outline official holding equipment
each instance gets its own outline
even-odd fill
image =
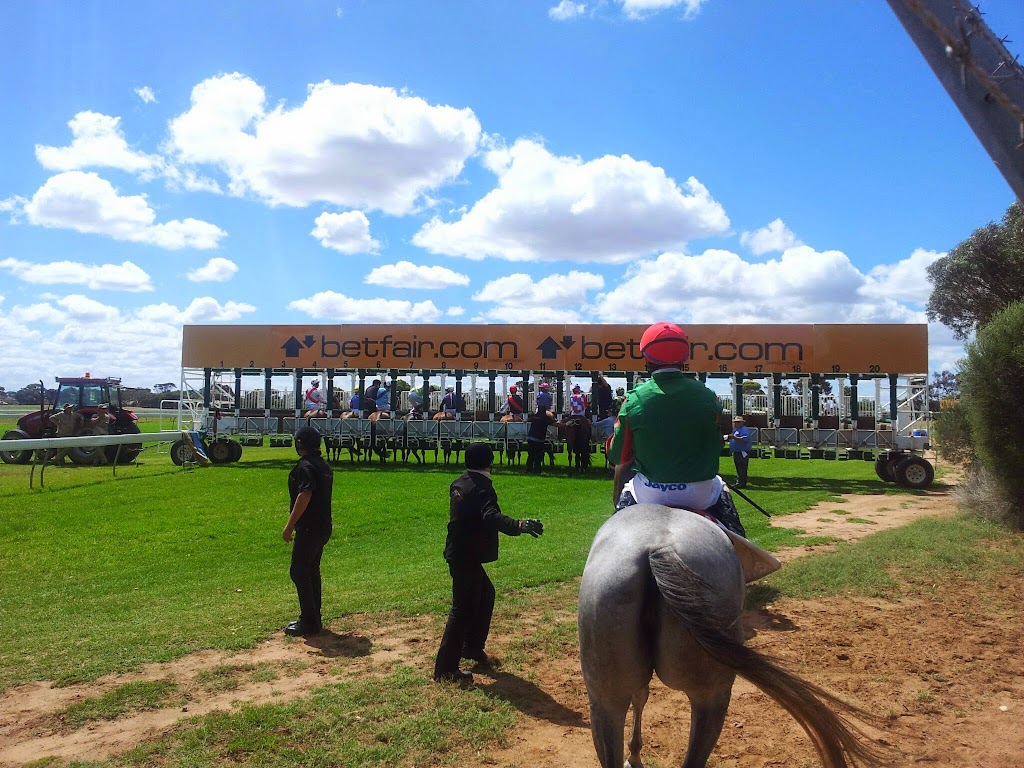
[[[452,604],[435,663],[433,677],[435,681],[473,683],[472,675],[459,669],[460,658],[472,659],[479,665],[487,665],[490,661],[485,651],[495,599],[495,589],[482,565],[498,559],[498,532],[515,537],[524,532],[538,538],[543,532],[542,522],[531,519],[518,520],[502,515],[490,475],[493,458],[493,450],[484,443],[473,443],[465,450],[467,472],[451,483],[449,505],[450,516],[444,553],[452,579]]]

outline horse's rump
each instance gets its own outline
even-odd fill
[[[636,505],[622,510],[607,521],[597,533],[580,583],[579,626],[581,661],[592,709],[595,744],[604,766],[621,760],[622,720],[629,702],[642,710],[650,677],[655,670],[666,685],[686,692],[701,727],[691,730],[691,765],[703,765],[717,738],[728,704],[734,673],[746,678],[780,704],[803,726],[826,768],[883,762],[879,752],[861,740],[863,734],[832,709],[871,723],[877,719],[791,673],[770,658],[743,645],[741,621],[745,589],[740,563],[725,532],[708,519],[657,505]],[[640,744],[637,732],[636,755]]]

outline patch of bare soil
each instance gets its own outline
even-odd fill
[[[1017,572],[963,592],[955,583],[908,585],[907,597],[894,601],[864,599],[784,600],[744,616],[750,645],[781,659],[792,670],[887,720],[872,736],[894,746],[897,766],[926,764],[938,767],[1017,768],[1024,753],[1024,627],[1021,616],[1024,574]],[[334,678],[383,674],[398,662],[429,672],[440,629],[438,618],[390,621],[356,616],[317,637],[296,641],[278,634],[251,651],[232,653],[205,652],[83,685],[60,688],[36,682],[0,694],[0,764],[15,766],[49,755],[72,759],[103,759],[170,730],[184,718],[247,703],[290,700]],[[590,736],[586,692],[575,653],[532,662],[529,668],[476,673],[478,685],[519,708],[525,717],[509,734],[507,745],[478,758],[480,765],[589,767],[597,764]],[[710,764],[718,768],[815,765],[810,741],[784,711],[742,679],[735,686],[729,717]],[[858,496],[781,520],[786,527],[801,527],[812,533],[849,540],[926,515],[953,514],[953,501],[945,488],[915,497]],[[103,694],[129,681],[173,680],[188,697],[187,705],[98,722],[68,733],[54,715],[72,703]],[[655,682],[645,714],[645,754],[652,765],[680,764],[685,753],[689,710],[684,696]],[[234,690],[212,690],[202,682],[212,670],[252,665],[277,670],[275,679],[256,682],[243,678]],[[515,642],[513,630],[529,633],[535,605],[519,616],[504,615],[499,604],[491,650],[498,656]],[[571,597],[555,605],[555,621],[574,621]],[[783,560],[797,556],[800,550],[783,553]]]
[[[775,526],[802,529],[807,536],[826,537],[840,541],[852,542],[879,531],[903,526],[919,518],[948,516],[955,513],[949,484],[922,491],[915,496],[845,495],[842,502],[822,502],[803,512],[786,515],[774,521]],[[812,553],[821,553],[835,548],[834,544],[827,543],[818,545],[790,547],[775,554],[784,562]]]

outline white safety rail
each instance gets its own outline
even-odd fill
[[[4,452],[16,452],[28,450],[58,450],[63,448],[82,447],[100,447],[112,445],[125,445],[166,442],[172,442],[182,438],[182,431],[162,431],[154,433],[139,433],[112,435],[95,435],[72,437],[57,437],[5,440],[0,445]]]

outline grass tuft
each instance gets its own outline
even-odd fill
[[[112,720],[128,715],[144,711],[182,705],[188,700],[177,684],[169,680],[139,681],[122,685],[103,695],[79,701],[54,714],[63,730],[72,731],[77,730],[93,720]]]

